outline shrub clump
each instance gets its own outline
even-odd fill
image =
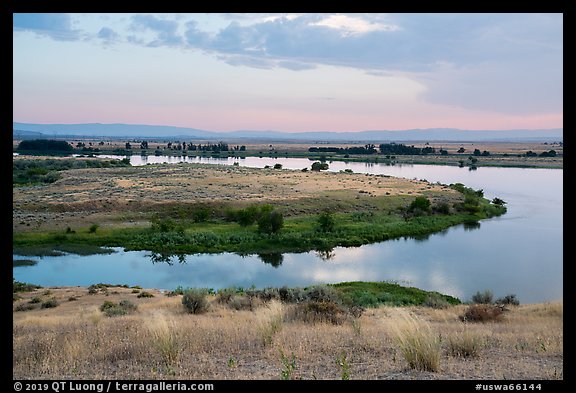
[[[182,303],[188,312],[194,314],[199,314],[207,312],[209,308],[209,303],[207,297],[208,291],[205,289],[192,288],[185,291],[183,295]]]
[[[342,324],[347,318],[347,312],[343,307],[336,303],[331,301],[305,301],[294,306],[291,310],[287,312],[285,318],[288,320],[294,320],[309,323],[328,323],[336,325]]]
[[[25,303],[23,303],[16,306],[15,311],[19,312],[24,311],[28,311],[32,310],[36,308],[33,304]]]
[[[495,302],[496,304],[501,305],[509,305],[518,306],[520,303],[515,294],[509,294],[505,296],[500,298],[498,298]]]
[[[58,301],[54,298],[52,298],[47,300],[41,304],[41,308],[54,308],[58,306],[60,306],[59,305]]]
[[[486,290],[483,292],[477,291],[472,297],[472,302],[476,304],[492,304],[493,302],[493,295],[492,291],[488,290]]]
[[[499,306],[488,304],[473,304],[468,307],[464,314],[460,316],[461,321],[466,322],[480,322],[501,321],[503,317],[503,309]]]
[[[141,291],[137,296],[137,298],[151,298],[155,296],[151,293],[146,291]]]
[[[106,300],[100,307],[100,309],[106,316],[111,317],[126,315],[137,310],[137,306],[128,300],[121,300],[118,304],[114,302]]]

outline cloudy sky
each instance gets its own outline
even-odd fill
[[[356,131],[446,127],[468,129],[530,129],[563,127],[563,14],[13,14],[13,121],[37,123],[117,123],[170,125],[217,131],[248,130],[308,131]]]

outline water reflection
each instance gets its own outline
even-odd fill
[[[330,261],[334,259],[336,255],[334,249],[330,248],[331,249],[317,250],[315,252],[317,257],[323,261]]]
[[[271,252],[269,253],[261,253],[257,254],[261,261],[265,263],[265,264],[269,264],[276,268],[277,268],[282,265],[283,261],[284,261],[284,257],[282,253],[275,252]]]
[[[186,264],[186,255],[184,254],[157,253],[152,253],[148,255],[153,264],[160,263],[165,263],[170,266],[174,265],[173,258],[180,264]]]
[[[478,290],[491,289],[497,297],[515,293],[523,304],[561,299],[563,295],[563,170],[483,167],[476,171],[447,166],[397,165],[333,162],[328,170],[336,172],[347,169],[360,173],[422,179],[445,184],[462,183],[475,189],[483,188],[486,198],[500,197],[507,202],[508,212],[502,217],[452,227],[443,232],[422,237],[397,239],[355,248],[338,248],[299,254],[268,253],[257,255],[217,254],[179,255],[119,251],[111,255],[43,257],[34,265],[13,267],[13,275],[16,280],[47,286],[88,285],[99,282],[123,283],[171,290],[178,286],[223,288],[230,286],[306,286],[318,283],[364,280],[368,281],[397,280],[424,289],[442,292],[467,300]],[[196,162],[259,167],[281,163],[285,169],[300,169],[311,166],[308,159],[234,158],[147,156],[148,163],[165,162]],[[131,155],[129,160],[145,165],[140,155]],[[27,257],[14,255],[15,260]]]
[[[463,225],[464,229],[468,231],[472,231],[477,230],[481,228],[481,223],[477,221],[466,221],[468,222],[464,222]]]

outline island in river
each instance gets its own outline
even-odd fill
[[[356,246],[404,236],[423,236],[460,223],[468,223],[502,214],[506,211],[505,202],[496,197],[491,201],[484,198],[481,190],[473,190],[461,184],[445,185],[421,180],[396,178],[384,175],[357,174],[348,172],[333,173],[308,169],[254,168],[185,163],[152,165],[133,167],[119,160],[34,158],[19,156],[14,158],[14,178],[39,173],[49,181],[36,177],[13,188],[13,251],[21,255],[41,255],[60,251],[77,252],[91,252],[99,247],[123,247],[128,250],[144,250],[171,253],[230,252],[246,253],[291,252],[330,249],[337,246]]]

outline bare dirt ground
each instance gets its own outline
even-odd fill
[[[191,204],[234,205],[266,202],[285,207],[288,212],[298,213],[299,201],[326,198],[332,200],[352,200],[385,196],[429,194],[457,197],[457,193],[447,187],[422,181],[372,175],[288,170],[262,169],[185,163],[134,167],[77,169],[60,172],[63,178],[51,184],[29,187],[18,187],[13,189],[13,230],[18,231],[57,229],[93,222],[118,225],[119,220],[125,225],[140,225],[142,218],[141,212],[149,212],[172,206]],[[13,159],[26,159],[25,155]]]
[[[188,314],[181,303],[181,296],[167,297],[158,290],[146,290],[155,296],[151,298],[137,298],[141,290],[115,287],[93,294],[83,287],[41,288],[30,293],[21,293],[22,299],[14,301],[14,308],[28,304],[35,296],[41,302],[54,297],[60,305],[54,308],[41,308],[37,303],[34,310],[13,312],[13,379],[280,379],[287,376],[291,379],[343,379],[346,375],[351,379],[438,379],[518,380],[563,379],[563,302],[512,306],[500,322],[464,323],[459,318],[467,307],[463,305],[440,309],[417,307],[400,308],[384,307],[366,310],[361,317],[337,325],[305,322],[288,318],[291,305],[274,302],[262,303],[252,310],[235,310],[211,297],[209,312],[200,315]],[[413,334],[424,332],[441,340],[439,367],[435,372],[410,368],[399,346],[398,331],[410,328]],[[107,317],[98,308],[106,301],[118,302],[126,299],[138,306],[136,311],[126,316]],[[452,343],[467,339],[475,342],[479,348],[473,356],[465,357],[454,354]]]

